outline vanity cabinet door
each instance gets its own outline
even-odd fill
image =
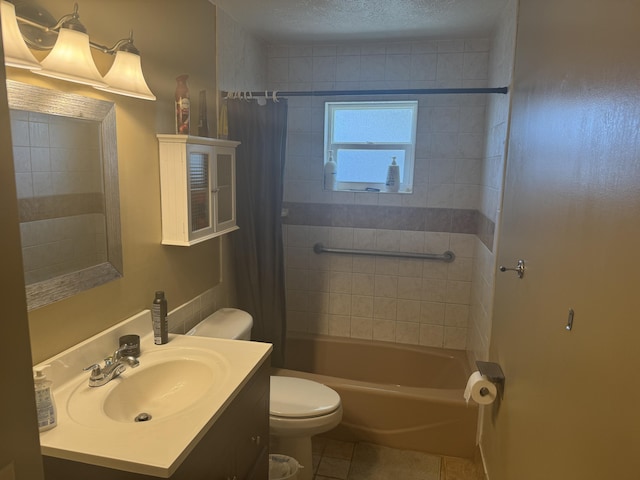
[[[209,436],[212,447],[206,456],[212,460],[210,469],[211,475],[206,479],[219,480],[264,480],[268,479],[269,413],[269,361],[267,360],[254,375],[238,396],[234,400],[214,426],[215,434]]]
[[[270,363],[268,358],[251,378],[172,478],[178,480],[264,480],[268,479],[269,407]]]
[[[248,479],[265,479],[265,464],[268,472],[269,421],[269,392],[268,385],[263,382],[259,382],[253,385],[252,392],[246,398],[245,404],[242,408],[243,412],[242,418],[238,418],[237,428],[238,427],[235,459],[236,463],[235,473],[237,478]]]

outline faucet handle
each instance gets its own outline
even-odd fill
[[[126,346],[120,346],[119,348],[115,350],[113,354],[105,359],[105,361],[110,361],[108,362],[112,363],[119,361],[126,356],[122,353],[126,351]]]
[[[130,367],[134,368],[138,367],[140,363],[139,362],[138,358],[134,356],[126,356],[128,357],[123,357]]]
[[[98,375],[101,373],[101,369],[100,365],[96,363],[97,364],[93,364],[82,369],[85,371],[91,370],[91,376]]]

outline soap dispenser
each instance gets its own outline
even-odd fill
[[[333,151],[329,150],[328,155],[328,160],[324,166],[324,190],[328,190],[335,191],[337,188],[337,165],[333,158]]]
[[[395,156],[392,156],[392,163],[389,165],[387,174],[386,187],[388,192],[394,192],[394,193],[399,191],[400,184],[399,173],[399,165],[397,165]]]
[[[52,382],[48,380],[43,371],[51,365],[45,365],[34,369],[34,383],[36,404],[38,425],[40,432],[54,428],[57,424],[57,415],[55,403],[51,388]]]

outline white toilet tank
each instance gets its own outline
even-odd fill
[[[248,312],[233,308],[222,308],[207,317],[185,334],[187,335],[230,339],[245,340],[250,340],[253,321],[252,317]]]

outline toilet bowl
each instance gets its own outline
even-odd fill
[[[299,480],[311,480],[313,474],[311,436],[330,431],[339,424],[342,418],[342,405],[338,393],[323,384],[305,379],[281,376],[271,376],[270,393],[270,453],[284,454],[294,458],[304,467],[297,472]],[[244,340],[249,340],[253,321],[251,315],[241,310],[230,308],[224,308],[217,311],[192,328],[187,335]]]

